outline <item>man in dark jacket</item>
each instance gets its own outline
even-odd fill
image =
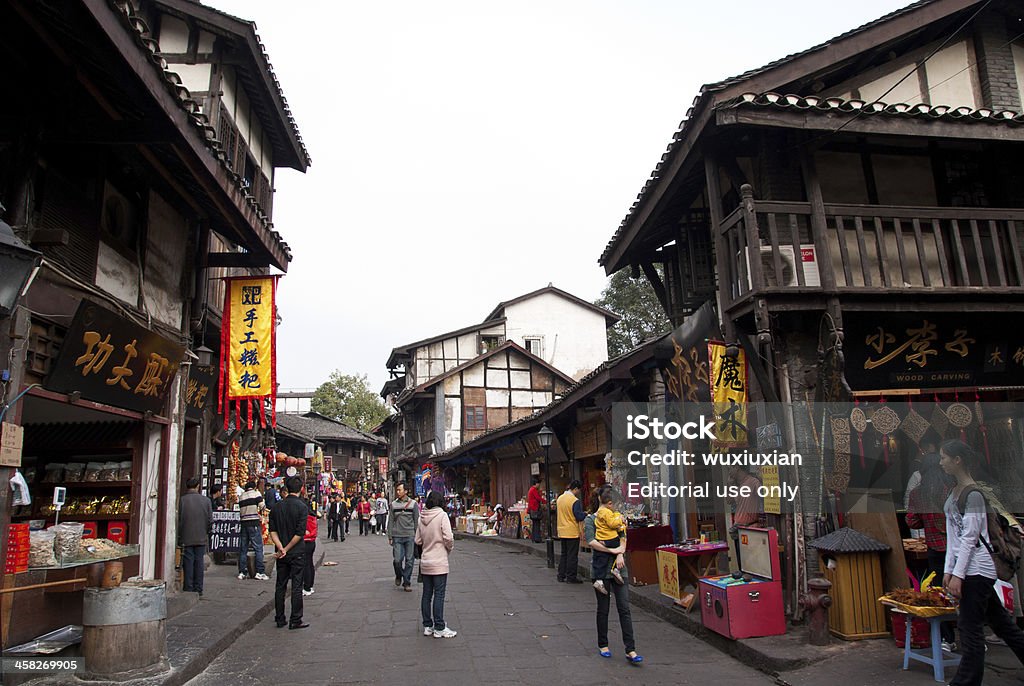
[[[275,590],[275,618],[277,627],[288,625],[290,629],[300,629],[308,627],[308,623],[303,622],[303,577],[305,566],[304,544],[303,540],[307,526],[307,518],[310,513],[309,509],[299,496],[303,486],[302,478],[293,475],[286,480],[288,496],[271,510],[269,526],[271,537],[275,546],[277,562],[277,576]],[[284,610],[286,587],[291,581],[291,613],[290,620],[286,622]]]
[[[180,542],[183,547],[182,561],[184,574],[184,583],[183,590],[187,592],[196,592],[201,596],[203,591],[205,564],[205,553],[212,527],[212,501],[198,492],[200,481],[199,477],[192,477],[186,483],[187,492],[181,497],[178,530]]]
[[[338,542],[340,533],[340,540],[344,541],[345,537],[343,525],[345,519],[348,515],[347,508],[343,499],[339,494],[332,494],[327,516],[329,527],[329,536],[333,541]]]

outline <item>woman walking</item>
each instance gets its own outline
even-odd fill
[[[314,557],[318,532],[318,519],[314,512],[314,507],[307,499],[305,502],[309,511],[306,524],[306,531],[303,539],[304,543],[304,554],[305,558],[304,562],[303,583],[303,595],[308,596],[314,593],[315,570]]]
[[[384,498],[384,494],[380,491],[374,503],[374,514],[376,521],[376,533],[379,535],[386,535],[387,528],[386,525],[388,517],[388,501]]]
[[[628,584],[629,575],[625,567],[624,556],[626,545],[624,538],[616,547],[608,547],[597,538],[597,511],[605,504],[613,502],[614,488],[606,485],[595,491],[591,499],[591,513],[584,521],[584,536],[593,552],[592,559],[592,576],[594,576],[593,559],[601,554],[609,554],[615,557],[609,565],[598,565],[597,573],[602,578],[593,580],[602,582],[603,592],[595,585],[595,595],[597,599],[597,638],[599,653],[602,657],[608,658],[612,657],[608,639],[608,619],[612,597],[614,597],[624,644],[626,660],[633,665],[640,665],[643,661],[643,657],[637,654],[631,618]],[[612,570],[617,570],[618,576],[614,575]]]
[[[356,508],[359,521],[359,535],[369,535],[370,527],[370,521],[372,507],[365,496],[360,496],[359,502]]]
[[[454,638],[458,632],[447,627],[444,620],[444,605],[449,569],[449,555],[455,542],[449,519],[443,507],[444,499],[440,492],[430,491],[427,495],[424,509],[420,516],[420,522],[415,535],[415,544],[422,546],[420,565],[423,582],[423,593],[421,601],[421,607],[424,635],[436,638]]]
[[[978,454],[958,439],[942,443],[940,451],[940,468],[956,480],[956,484],[944,505],[947,541],[943,584],[951,595],[960,599],[958,624],[960,632],[962,659],[954,679],[950,682],[952,686],[980,686],[984,673],[985,645],[983,629],[986,622],[1024,664],[1024,633],[1019,629],[994,592],[994,585],[997,575],[995,564],[989,550],[991,538],[988,527],[987,507],[996,510],[979,489],[972,475],[979,469]]]

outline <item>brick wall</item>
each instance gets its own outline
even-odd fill
[[[997,111],[1004,110],[1021,111],[1022,106],[1011,48],[1007,43],[1009,38],[1005,18],[991,8],[976,19],[973,28],[975,49],[977,57],[982,99],[984,105]]]

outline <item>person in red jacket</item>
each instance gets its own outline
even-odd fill
[[[531,487],[528,492],[527,501],[527,508],[528,514],[531,520],[531,538],[534,543],[542,543],[541,532],[542,514],[541,507],[547,504],[547,500],[541,492],[539,487],[540,481],[540,477],[533,477]]]
[[[306,502],[309,512],[307,516],[306,531],[304,537],[304,548],[305,562],[303,578],[303,595],[308,596],[314,593],[315,568],[314,563],[314,555],[318,531],[317,518],[313,513],[313,509],[308,500]]]
[[[370,526],[369,523],[372,511],[372,506],[365,496],[360,496],[359,504],[356,507],[356,511],[359,521],[359,535],[369,535]]]

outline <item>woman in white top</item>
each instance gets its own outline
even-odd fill
[[[981,686],[984,670],[985,649],[983,628],[986,621],[998,636],[1002,638],[1024,665],[1024,635],[997,597],[994,588],[997,573],[992,557],[981,540],[989,541],[986,501],[971,475],[978,465],[978,454],[958,439],[944,442],[940,451],[940,467],[956,480],[956,485],[944,505],[947,535],[947,545],[943,584],[950,594],[960,599],[958,626],[960,631],[962,661],[950,686]],[[961,494],[967,492],[962,514],[960,504]]]

